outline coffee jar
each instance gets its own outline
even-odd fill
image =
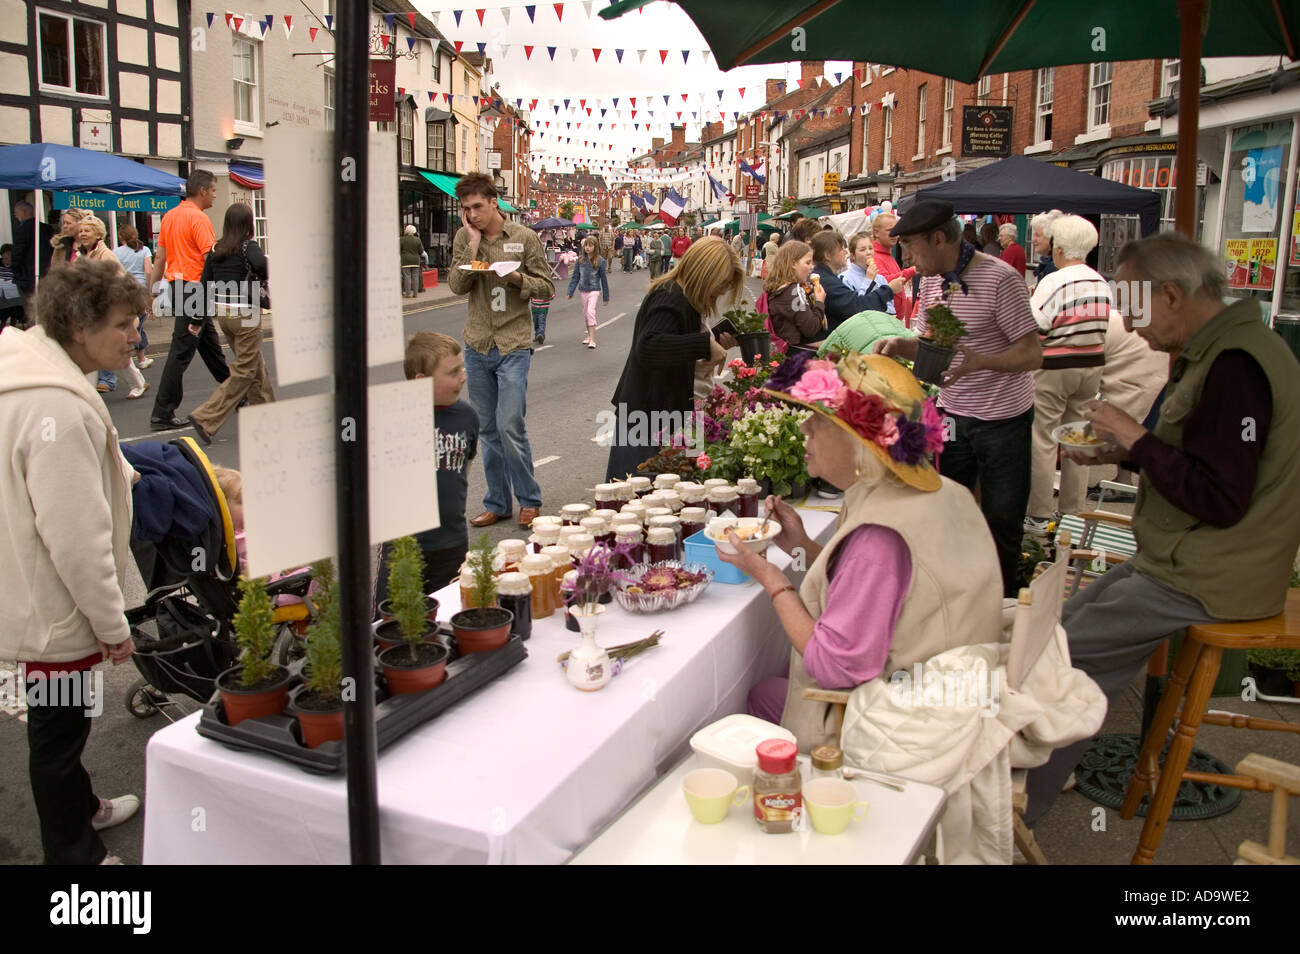
[[[757,763],[752,789],[755,820],[762,831],[769,833],[787,833],[793,831],[802,814],[802,778],[797,763],[797,745],[783,739],[769,739],[756,745]]]

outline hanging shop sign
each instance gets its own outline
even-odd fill
[[[393,122],[396,118],[394,90],[395,90],[396,61],[389,59],[370,59],[369,64],[369,120],[376,122]]]
[[[100,193],[66,192],[57,191],[52,193],[54,209],[61,210],[72,208],[93,211],[130,213],[140,212],[149,213],[159,213],[164,212],[180,204],[182,197],[153,194],[139,194],[121,195]]]
[[[1014,107],[990,106],[962,106],[962,152],[964,156],[982,156],[1005,157],[1010,156]]]

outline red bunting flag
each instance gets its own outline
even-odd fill
[[[460,40],[456,40],[454,43],[455,50],[458,55],[460,54],[464,41]]]
[[[669,51],[665,50],[661,50],[659,51],[661,58],[661,64],[664,64]]]
[[[318,29],[317,27],[309,27],[309,34],[311,42],[315,42]]]
[[[688,95],[690,95],[686,93],[682,93],[681,95],[683,102],[687,102],[688,100]]]
[[[552,4],[557,16],[557,21],[562,21],[562,14],[564,3],[556,3]]]
[[[598,48],[593,48],[593,56],[594,62],[598,62],[599,56],[602,51]]]
[[[475,12],[480,23],[481,27],[484,23],[485,9],[476,9]]]
[[[389,36],[385,34],[381,36],[383,50],[387,51],[389,44]]]
[[[636,97],[630,97],[630,102],[633,108],[635,108],[636,101]]]
[[[585,99],[580,99],[580,106],[585,109]]]
[[[415,25],[417,13],[413,11],[407,13],[408,22],[412,30],[415,30]]]
[[[745,87],[741,87],[740,89],[739,87],[739,94],[743,100],[743,98],[745,93]]]
[[[241,28],[244,21],[244,18],[237,16],[233,17],[234,29],[235,32],[239,32]]]
[[[291,35],[292,27],[292,19],[291,15],[285,15],[283,16],[286,33],[286,37],[287,36]]]
[[[529,45],[525,45],[524,48],[526,56],[526,60],[530,60],[532,51],[533,51],[534,47]],[[535,105],[536,100],[532,101]]]
[[[226,12],[225,17],[225,21],[228,28],[231,28],[232,22],[232,14]]]

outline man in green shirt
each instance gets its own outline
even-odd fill
[[[519,526],[528,527],[541,510],[541,490],[533,474],[532,454],[525,427],[527,378],[531,363],[533,335],[529,298],[549,300],[556,295],[543,249],[534,232],[524,225],[508,222],[500,212],[496,187],[487,175],[474,173],[464,176],[455,186],[464,224],[454,237],[449,286],[455,294],[468,294],[468,319],[464,330],[465,360],[470,398],[480,420],[480,437],[487,489],[483,512],[468,522],[477,527],[486,527],[513,515],[513,499],[519,498]],[[489,269],[463,270],[470,263],[520,262],[519,267],[502,276]]]

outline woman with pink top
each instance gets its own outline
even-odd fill
[[[737,553],[718,556],[753,577],[766,590],[792,647],[789,677],[762,680],[749,692],[749,712],[795,732],[801,751],[838,740],[838,725],[828,704],[803,700],[804,688],[852,689],[960,646],[999,642],[1001,630],[1001,572],[990,531],[969,490],[936,473],[929,458],[943,449],[943,423],[935,407],[906,368],[888,357],[850,353],[835,363],[796,351],[770,376],[766,393],[813,411],[800,427],[807,437],[805,453],[809,474],[846,489],[837,529],[824,548],[809,538],[797,513],[777,497],[768,497],[767,508],[782,529],[773,542],[782,549],[811,563],[799,589],[765,557],[737,544]]]

